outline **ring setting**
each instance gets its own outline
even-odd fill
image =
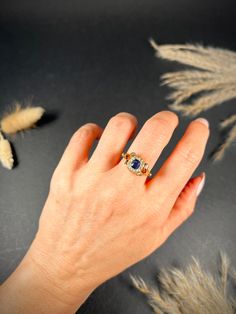
[[[142,176],[140,175],[145,175],[150,177],[152,175],[149,169],[149,165],[138,155],[134,152],[128,153],[128,152],[126,153],[122,153],[122,157],[125,159],[125,163],[127,166],[127,167],[129,170],[137,175]]]

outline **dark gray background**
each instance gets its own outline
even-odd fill
[[[179,68],[177,64],[173,64],[156,59],[153,51],[148,42],[148,37],[153,37],[160,43],[177,43],[194,42],[223,47],[236,50],[235,29],[235,1],[200,0],[196,1],[183,0],[113,1],[109,0],[91,1],[27,1],[0,1],[0,112],[4,112],[8,106],[17,101],[32,101],[34,105],[42,105],[47,111],[47,115],[43,118],[39,128],[14,137],[12,141],[17,157],[17,166],[11,171],[0,168],[0,272],[2,281],[14,270],[29,246],[37,229],[38,219],[46,198],[51,176],[69,139],[77,128],[87,122],[95,122],[104,127],[110,117],[120,111],[128,111],[138,116],[140,128],[146,119],[158,111],[167,108],[165,97],[168,92],[167,88],[159,87],[159,78],[161,73]],[[107,282],[93,293],[78,313],[152,313],[144,297],[131,287],[129,273],[140,275],[149,282],[155,282],[155,277],[159,267],[171,265],[185,265],[191,261],[191,255],[197,256],[205,266],[213,269],[219,250],[225,250],[236,265],[236,254],[235,243],[236,237],[235,146],[230,149],[222,162],[213,165],[209,157],[222,139],[217,126],[219,121],[235,111],[235,99],[202,115],[210,120],[211,134],[206,155],[197,172],[205,169],[207,176],[206,185],[197,205],[197,210],[191,218],[169,238],[167,242],[153,254],[115,278]],[[173,139],[158,163],[157,168],[172,149],[189,121],[181,117],[181,123]]]

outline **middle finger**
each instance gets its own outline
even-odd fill
[[[155,164],[165,146],[167,145],[172,135],[174,130],[178,124],[178,119],[177,115],[169,111],[161,111],[153,116],[147,120],[138,134],[131,145],[128,150],[129,153],[134,152],[138,155],[141,156],[144,161],[148,163],[150,171]],[[125,167],[123,158],[118,165],[118,167]],[[128,173],[132,178],[136,175],[132,173]],[[146,180],[145,175],[143,180]]]

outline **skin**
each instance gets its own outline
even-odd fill
[[[202,118],[191,122],[173,151],[153,177],[137,176],[128,170],[121,156],[128,141],[134,136],[138,120],[131,114],[123,112],[111,117],[103,131],[97,124],[88,123],[79,128],[72,136],[52,176],[48,195],[40,218],[38,231],[28,251],[20,264],[0,288],[0,313],[74,313],[93,291],[104,282],[146,257],[163,244],[176,228],[182,224],[193,212],[199,191],[203,184],[204,174],[190,179],[202,159],[209,134],[209,128]],[[149,118],[133,140],[128,150],[141,155],[151,169],[157,161],[162,151],[169,141],[178,123],[178,117],[172,112],[162,111]],[[94,141],[100,139],[92,157],[88,157]]]

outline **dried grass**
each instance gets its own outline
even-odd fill
[[[151,45],[155,50],[158,57],[172,61],[176,61],[181,63],[198,69],[178,71],[164,74],[161,78],[163,85],[167,85],[176,90],[167,98],[172,100],[170,108],[183,113],[184,115],[193,116],[198,114],[231,99],[236,98],[236,54],[235,52],[224,49],[189,44],[183,45],[157,45],[154,40],[150,40]],[[190,98],[194,96],[196,97],[191,103]]]
[[[160,286],[155,288],[148,285],[144,282],[144,280],[138,277],[130,276],[135,287],[141,292],[147,296],[150,305],[156,314],[224,314],[233,314],[236,310],[236,305],[234,300],[228,295],[227,287],[230,268],[229,258],[225,254],[221,254],[221,260],[219,272],[220,276],[215,277],[210,273],[203,270],[198,261],[194,257],[191,263],[186,269],[182,271],[176,268],[164,269],[161,270],[158,277],[159,278]],[[236,273],[233,268],[231,272],[236,281]]]
[[[181,113],[186,116],[195,116],[199,114],[234,98],[236,98],[236,53],[229,50],[211,47],[204,47],[201,45],[185,44],[187,45],[159,45],[151,38],[150,43],[155,50],[156,56],[167,60],[174,61],[193,67],[194,69],[166,73],[161,76],[162,84],[170,87],[175,90],[167,97],[171,101],[170,108]],[[231,125],[232,127],[223,143],[219,147],[213,157],[214,161],[218,161],[222,159],[226,150],[232,143],[236,141],[236,115],[233,115],[220,124],[220,128],[225,128]]]

